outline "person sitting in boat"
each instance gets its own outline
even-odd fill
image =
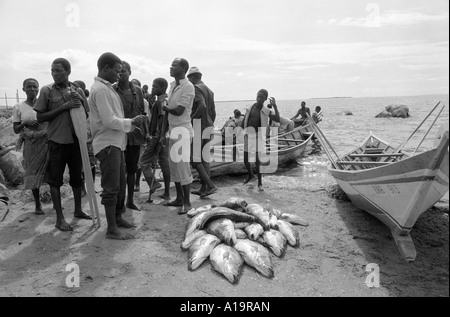
[[[304,101],[301,102],[301,107],[297,112],[297,113],[290,119],[294,121],[296,126],[297,126],[303,125],[304,121],[305,123],[308,115],[308,114],[311,115],[310,108],[308,107],[306,107],[306,102]],[[297,119],[300,115],[301,117],[302,118]]]
[[[313,119],[315,123],[317,123],[321,122],[323,118],[323,114],[320,106],[316,106],[315,110],[312,115],[312,119]]]
[[[229,118],[224,125],[221,130],[222,136],[222,142],[224,146],[226,143],[225,138],[225,134],[226,128],[231,128],[235,129],[237,127],[241,127],[244,119],[244,117],[239,109],[235,109],[234,112],[234,116]],[[233,145],[235,142],[235,135],[233,138]]]

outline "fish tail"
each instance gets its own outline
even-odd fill
[[[231,244],[231,246],[233,246],[237,243],[237,239],[236,235],[232,235],[230,240]]]
[[[263,266],[265,267],[258,267],[258,271],[264,276],[269,278],[273,278],[274,276],[274,272],[272,267],[267,267]]]
[[[196,258],[192,259],[189,259],[188,266],[188,268],[190,271],[194,271],[195,270],[203,263],[204,259]]]
[[[189,245],[184,241],[180,244],[180,248],[184,251],[185,251],[189,250]]]

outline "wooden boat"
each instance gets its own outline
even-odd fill
[[[355,205],[376,217],[390,228],[403,256],[409,261],[415,260],[416,253],[409,233],[420,215],[430,208],[444,196],[449,188],[449,134],[447,130],[442,137],[439,146],[433,149],[417,155],[411,156],[403,152],[395,152],[394,148],[372,134],[355,150],[343,156],[340,160],[336,161],[337,167],[330,167],[329,171],[343,190]]]
[[[278,167],[285,165],[287,163],[300,157],[311,150],[309,144],[314,135],[310,126],[306,125],[297,128],[289,132],[283,133],[278,135],[276,147],[268,145],[274,142],[274,137],[270,138],[267,142],[268,143],[266,148],[269,155],[276,155]],[[221,140],[222,140],[220,130],[216,130],[211,148],[211,161],[210,168],[212,177],[227,174],[243,174],[247,173],[243,161],[243,144],[231,145],[222,145]],[[265,165],[271,164],[267,161]]]
[[[449,191],[449,132],[447,128],[441,135],[439,143],[432,149],[416,155],[417,148],[412,155],[399,150],[402,146],[395,148],[371,133],[362,144],[352,151],[334,160],[327,149],[327,154],[332,164],[328,169],[338,184],[356,206],[366,211],[380,220],[390,228],[401,254],[408,262],[415,260],[416,252],[410,233],[418,218],[441,199]],[[319,129],[315,127],[316,133],[320,133],[323,140],[327,141]],[[418,130],[420,126],[413,133]]]

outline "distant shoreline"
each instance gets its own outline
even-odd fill
[[[315,99],[349,99],[354,97],[316,97],[314,98],[308,98],[312,100]]]

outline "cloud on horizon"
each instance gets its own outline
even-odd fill
[[[415,11],[404,11],[392,10],[381,13],[375,9],[365,17],[348,17],[341,20],[331,19],[326,22],[322,20],[317,21],[318,24],[326,23],[330,25],[358,27],[364,27],[368,28],[375,27],[402,26],[408,26],[430,22],[442,22],[449,21],[449,12],[444,12],[437,14],[427,14]]]

